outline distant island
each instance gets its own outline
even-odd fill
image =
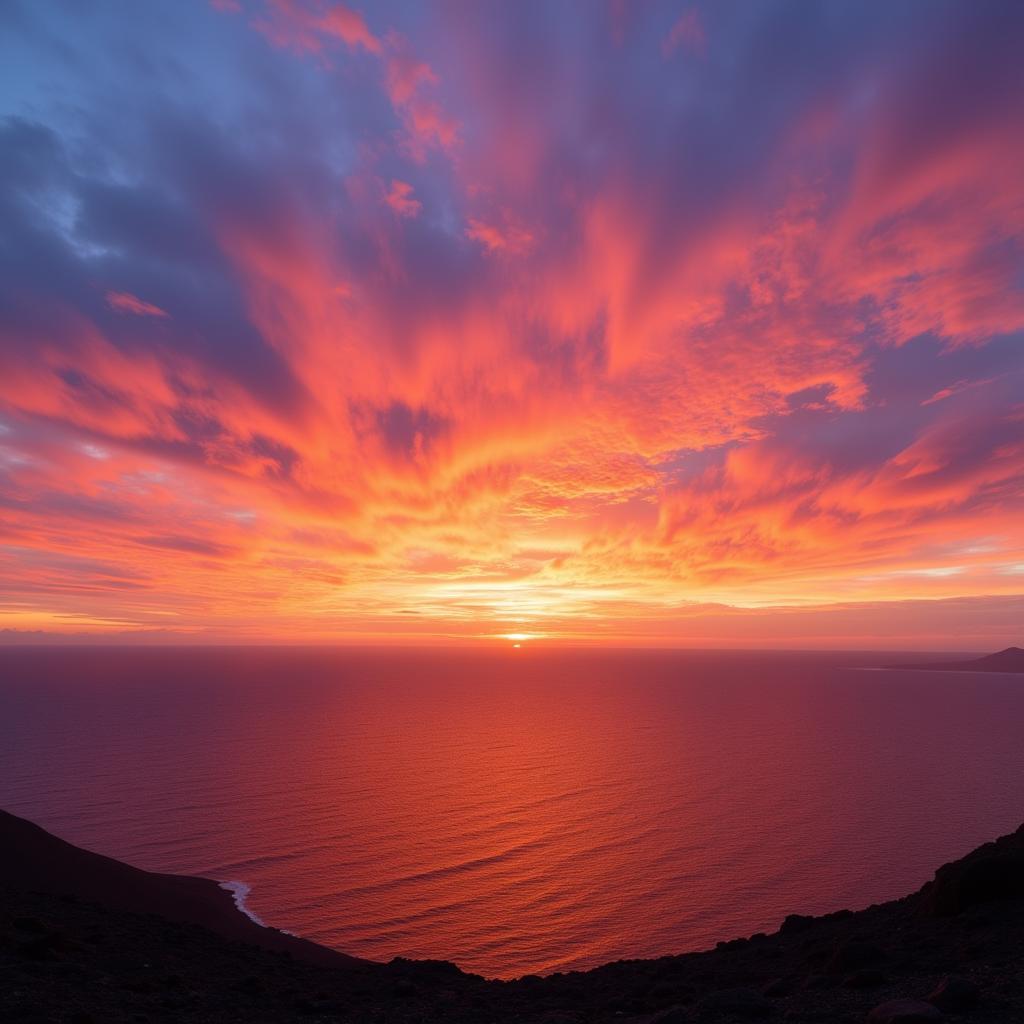
[[[145,872],[67,844],[25,820],[0,812],[0,1020],[96,1023],[116,1020],[184,1024],[363,1024],[691,1024],[753,1021],[906,1024],[915,1021],[1007,1022],[1024,1020],[1024,828],[945,866],[917,894],[855,912],[843,910],[820,917],[789,915],[777,932],[720,942],[714,950],[615,963],[584,972],[494,982],[463,972],[451,962],[396,959],[387,964],[358,960],[256,924],[235,910],[227,893],[210,880]]]
[[[975,659],[949,662],[921,663],[905,663],[886,666],[887,668],[920,670],[1010,673],[1024,673],[1024,649],[1012,646],[1001,651]]]

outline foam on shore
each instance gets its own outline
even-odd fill
[[[247,907],[246,900],[251,891],[251,886],[242,881],[228,881],[218,883],[221,888],[226,890],[231,894],[237,909],[256,924],[264,928],[269,927],[261,918]]]

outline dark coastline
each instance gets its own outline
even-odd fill
[[[643,961],[621,961],[587,972],[505,982],[483,980],[446,963],[396,960],[386,965],[361,961],[257,925],[237,911],[228,893],[210,880],[147,873],[65,843],[26,821],[0,813],[0,1020],[52,1022],[165,1021],[479,1022],[544,1021],[550,1024],[612,1020],[680,1024],[691,1021],[822,1021],[910,1020],[1024,1021],[1024,828],[939,869],[934,880],[909,897],[856,912],[843,911],[818,918],[789,917],[777,933],[720,943],[714,950]],[[916,999],[917,1011],[905,1004],[903,1016],[874,1013],[884,1003]]]
[[[913,663],[902,663],[886,666],[887,669],[905,670],[960,672],[986,672],[1016,674],[1024,673],[1024,648],[1010,647],[999,652],[974,659],[948,662]]]
[[[4,880],[19,879],[19,887],[32,891],[70,894],[79,899],[117,910],[156,915],[170,921],[201,926],[225,940],[250,944],[324,966],[345,967],[363,962],[272,928],[262,927],[237,909],[233,896],[216,882],[205,878],[146,872],[116,860],[73,846],[26,820],[0,811],[0,871]]]

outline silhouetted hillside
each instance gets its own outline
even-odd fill
[[[485,981],[442,962],[393,961],[387,965],[354,960],[258,927],[221,900],[212,881],[146,873],[71,846],[20,819],[4,814],[0,824],[0,1020],[105,1024],[117,1021],[252,1022],[539,1022],[567,1024],[607,1021],[677,1024],[758,1020],[831,1022],[951,1020],[1008,1024],[1024,1018],[1024,828],[941,868],[917,894],[890,903],[816,918],[790,915],[777,933],[720,943],[715,950],[643,961],[621,961],[584,973],[524,978],[513,982]],[[237,915],[237,930],[221,911]]]

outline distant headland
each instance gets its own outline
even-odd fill
[[[921,670],[1010,673],[1024,673],[1024,649],[1012,646],[1001,651],[975,659],[946,662],[922,663],[905,663],[887,666],[887,668]]]

